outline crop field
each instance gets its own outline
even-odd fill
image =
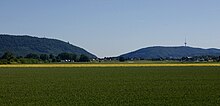
[[[212,66],[220,66],[220,64],[218,63],[183,63],[185,64],[179,63],[171,63],[173,64],[169,63],[168,64],[166,63],[146,63],[148,64],[142,63],[143,64],[139,63],[110,63],[102,64],[96,63],[98,64],[91,63],[93,64],[88,63],[84,64],[86,63],[80,64],[82,63],[76,63],[74,64],[14,64],[0,65],[0,68],[8,68],[6,67],[13,68],[11,67],[18,68],[28,68],[26,67],[33,68],[38,68],[42,67],[46,68],[55,67],[65,68],[70,67],[169,67],[167,66],[174,67],[178,67],[176,66],[180,67],[193,66],[205,66],[203,67],[207,66],[209,67]]]
[[[20,65],[20,67],[15,65],[0,65],[0,105],[65,105],[137,105],[135,106],[144,105],[193,105],[203,106],[209,105],[220,106],[220,67],[215,65],[199,66],[194,66],[190,65],[182,66],[155,66],[151,67],[147,66],[103,66],[100,67],[96,66],[79,66],[77,67],[72,65],[59,67],[54,66],[54,68],[49,64],[47,68],[43,63],[41,67],[32,65]]]

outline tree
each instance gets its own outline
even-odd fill
[[[46,54],[41,54],[40,57],[40,59],[44,61],[49,60],[49,56]]]
[[[70,60],[72,60],[76,61],[77,57],[77,55],[72,53],[68,54],[70,55]]]
[[[65,60],[72,60],[76,61],[76,59],[77,55],[72,53],[60,53],[59,55],[58,53],[58,57],[57,55],[58,59]]]
[[[50,54],[49,57],[49,59],[55,59],[55,56],[52,54]]]
[[[79,62],[89,62],[90,61],[88,56],[87,56],[83,54],[81,54],[79,60]]]
[[[120,62],[124,62],[125,60],[125,58],[121,56],[120,55],[119,60]]]
[[[217,62],[220,62],[220,57],[219,55]]]
[[[31,54],[27,54],[25,57],[25,58],[38,59],[39,59],[39,56],[37,54],[29,53]]]
[[[15,58],[13,54],[10,52],[5,52],[1,58],[1,59],[5,59],[9,61]]]
[[[56,57],[52,54],[50,54],[49,57],[50,62],[57,62],[57,61]]]

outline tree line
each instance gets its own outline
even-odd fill
[[[203,56],[194,56],[190,57],[174,58],[161,58],[163,57],[159,58],[146,59],[142,58],[125,58],[121,56],[119,57],[106,57],[102,60],[109,61],[113,61],[111,60],[123,62],[128,61],[137,61],[141,60],[154,61],[170,61],[185,62],[220,62],[220,56],[205,55]]]
[[[25,64],[42,63],[47,63],[64,62],[88,62],[90,61],[89,57],[83,54],[82,54],[79,56],[73,53],[61,53],[57,55],[49,54],[50,55],[46,54],[36,54],[32,53],[28,54],[25,56],[24,57],[20,56],[15,56],[13,53],[9,52],[5,52],[0,58],[0,64],[11,64],[16,63]]]

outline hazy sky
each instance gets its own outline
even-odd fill
[[[41,37],[56,38],[61,40],[68,41],[73,44],[84,48],[100,57],[109,56],[115,56],[144,47],[160,45],[165,46],[182,46],[186,35],[189,46],[208,48],[220,48],[220,0],[0,0],[0,33],[15,34],[27,34]]]

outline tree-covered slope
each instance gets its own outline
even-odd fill
[[[96,56],[79,47],[73,45],[63,41],[54,39],[42,38],[27,36],[26,35],[24,36],[6,35],[0,35],[0,55],[1,55],[5,52],[11,52],[15,55],[20,56],[24,56],[30,53],[43,54],[52,54],[56,55],[60,53],[66,52],[70,53],[74,53],[78,55],[84,54],[91,58],[96,58]]]
[[[190,56],[202,56],[207,55],[220,56],[220,50],[218,49],[204,49],[200,48],[186,47],[182,46],[178,47],[165,47],[158,46],[154,47],[149,47],[141,49],[140,49],[136,51],[121,55],[121,57],[128,58],[139,58],[146,59],[163,58],[180,58]]]

